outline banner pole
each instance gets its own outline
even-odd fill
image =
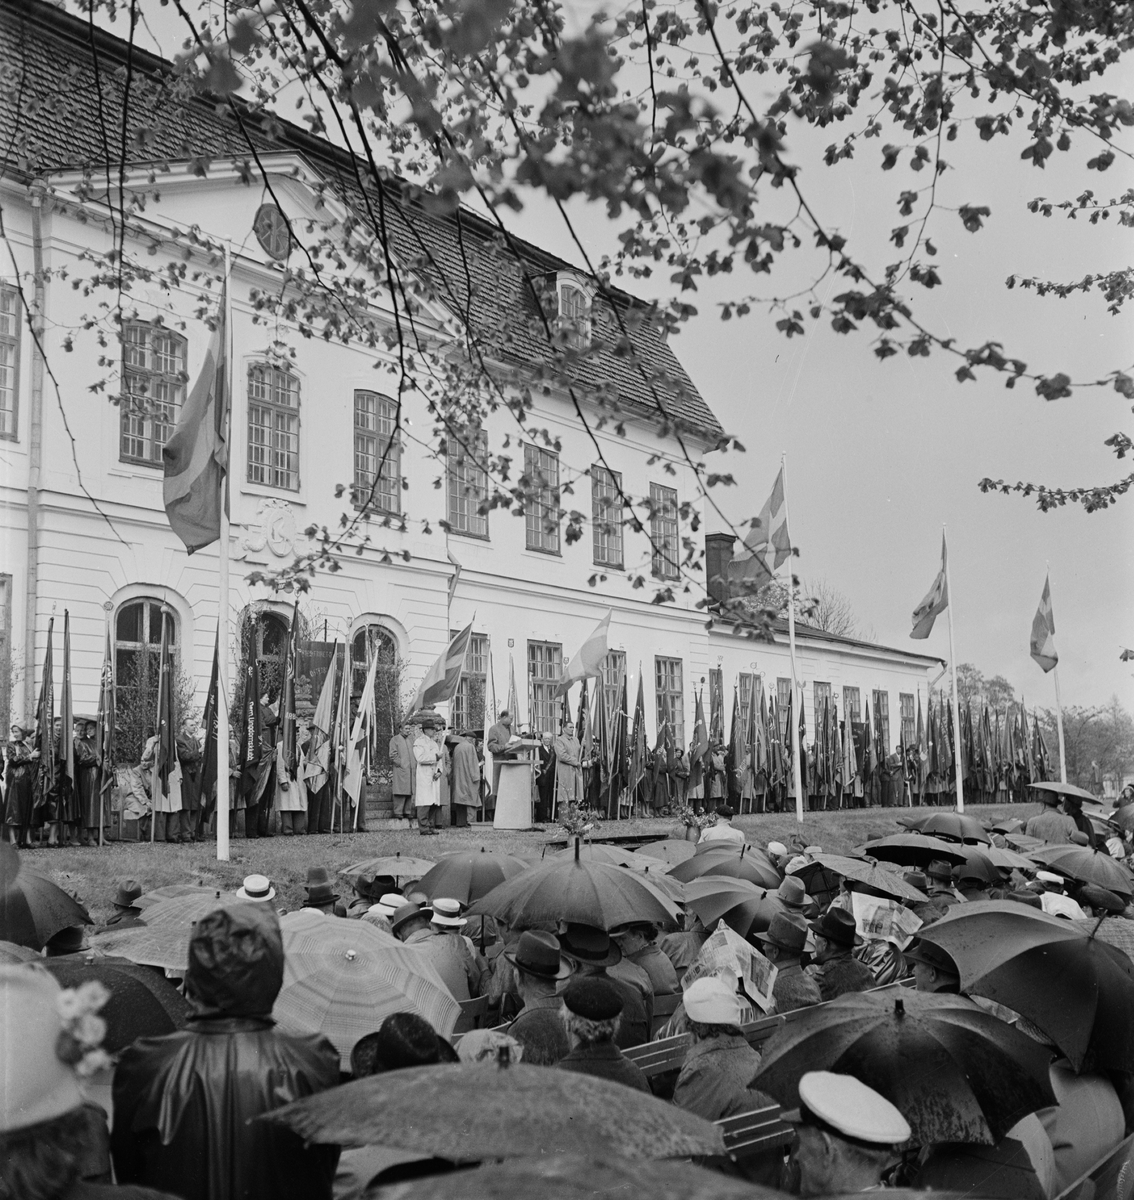
[[[227,449],[230,439],[232,397],[231,388],[232,342],[230,280],[231,264],[227,241],[224,248],[223,322],[224,332],[222,380],[224,407],[222,434],[226,448],[226,464],[220,487],[217,642],[218,686],[217,709],[217,768],[215,816],[216,822],[216,861],[228,861],[230,857],[230,807],[228,673],[229,554],[228,473]]]
[[[796,812],[797,822],[802,824],[804,820],[804,798],[802,792],[802,775],[800,757],[801,749],[798,732],[799,720],[803,710],[802,692],[799,687],[796,654],[794,608],[795,591],[793,554],[789,554],[789,591],[788,612],[789,634],[789,654],[793,696],[799,706],[799,712],[793,715],[791,733],[793,780],[796,796]],[[786,451],[781,457],[781,468],[784,484],[784,516],[790,538],[791,525],[787,498]]]
[[[1060,782],[1066,785],[1067,781],[1065,745],[1063,718],[1059,680],[1058,665],[1058,659],[1053,669],[1056,704],[1058,742],[1060,761]],[[1047,563],[1047,587],[1050,600],[1050,563]]]
[[[957,678],[957,664],[954,640],[954,629],[953,612],[955,600],[950,577],[948,555],[946,550],[945,562],[946,586],[948,597],[948,619],[951,675],[952,681],[952,705],[954,724],[953,742],[956,783],[956,808],[959,814],[964,812],[963,780]],[[943,541],[945,538],[945,529],[943,525]]]

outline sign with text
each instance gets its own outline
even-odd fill
[[[869,896],[855,892],[852,896],[853,912],[858,933],[868,939],[890,941],[903,951],[924,922],[897,901]]]

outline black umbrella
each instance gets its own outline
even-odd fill
[[[919,832],[929,835],[950,838],[965,842],[989,843],[991,839],[981,823],[970,816],[952,811],[944,811],[932,814],[919,824]]]
[[[99,1014],[108,1025],[103,1047],[109,1053],[117,1053],[139,1038],[165,1035],[184,1027],[190,1011],[190,1005],[159,970],[136,964],[124,958],[96,956],[88,952],[45,959],[43,964],[64,988],[75,988],[91,980],[101,982],[110,993],[110,998]]]
[[[61,930],[74,926],[93,923],[87,911],[66,892],[52,881],[21,862],[18,851],[11,843],[3,842],[0,846],[0,939],[41,950],[49,939]]]
[[[901,865],[926,867],[931,861],[941,859],[953,865],[959,865],[966,861],[960,845],[918,833],[890,835],[870,841],[855,850],[855,854],[897,863]]]

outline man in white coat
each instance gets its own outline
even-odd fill
[[[416,767],[414,799],[419,831],[422,836],[433,836],[437,834],[436,825],[439,817],[441,793],[441,776],[443,768],[440,732],[430,731],[421,728],[414,741],[412,749]]]

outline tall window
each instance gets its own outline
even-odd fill
[[[828,713],[831,700],[832,691],[830,683],[816,681],[813,685],[813,695],[815,726],[818,730],[824,714],[824,705],[827,705]]]
[[[457,731],[483,729],[485,714],[484,710],[488,667],[489,640],[487,635],[473,633],[471,637],[465,662],[465,666],[452,707],[452,726]],[[459,631],[450,630],[450,638],[455,637]]]
[[[621,488],[621,474],[596,465],[591,467],[592,497],[593,558],[595,565],[618,567],[623,566],[623,541],[620,494]]]
[[[248,482],[293,491],[299,490],[299,380],[287,370],[266,364],[257,364],[250,367],[248,382]]]
[[[186,366],[186,342],[183,337],[153,323],[129,322],[123,328],[123,398],[121,406],[120,460],[160,466],[162,460],[162,449],[173,432],[185,394]]]
[[[351,685],[351,716],[352,720],[363,697],[371,663],[377,657],[374,685],[375,729],[370,744],[371,766],[384,770],[389,767],[389,741],[403,718],[400,691],[401,670],[396,642],[388,630],[374,622],[357,629],[352,639],[350,653]]]
[[[915,698],[913,694],[899,693],[902,744],[908,747],[914,744],[916,736],[915,707]]]
[[[889,753],[890,745],[890,734],[888,700],[888,692],[875,689],[873,693],[873,717],[875,727],[874,731],[875,735],[879,739],[884,753]]]
[[[528,549],[558,554],[560,550],[559,503],[559,459],[557,453],[525,443],[524,450],[525,477],[522,482],[528,494],[526,505],[526,545]]]
[[[652,573],[655,577],[663,579],[678,579],[679,550],[677,498],[676,490],[661,485],[650,483],[651,514]]]
[[[447,440],[447,465],[449,501],[449,523],[453,531],[479,537],[488,537],[488,523],[487,504],[488,497],[487,450],[487,432],[480,428],[457,437],[450,435]]]
[[[241,627],[241,658],[246,662],[254,659],[258,664],[258,673],[261,695],[267,694],[271,703],[276,702],[283,682],[284,663],[287,647],[289,628],[289,621],[278,613],[267,610],[246,609]]]
[[[844,686],[843,691],[844,719],[856,723],[861,721],[861,702],[860,689],[856,687]]]
[[[747,732],[749,717],[749,711],[754,689],[754,675],[750,673],[740,673],[738,677],[739,685],[738,693],[739,699],[739,709],[741,728]]]
[[[143,753],[149,727],[154,726],[157,707],[162,626],[162,603],[158,598],[144,597],[124,604],[118,611],[115,620],[116,745],[116,754],[120,762],[137,762]],[[177,642],[177,627],[172,611],[167,609],[165,619],[172,654]]]
[[[613,718],[621,701],[621,692],[622,682],[626,675],[626,653],[620,650],[609,650],[601,665],[603,695],[606,703],[608,715]]]
[[[354,482],[352,499],[355,506],[395,514],[400,512],[400,445],[397,434],[397,402],[389,396],[367,390],[355,390],[354,395]]]
[[[786,736],[787,728],[787,715],[792,693],[791,678],[777,678],[777,717],[781,740]],[[798,722],[798,714],[793,713],[793,719]]]
[[[590,342],[590,304],[586,291],[575,283],[561,282],[558,286],[558,301],[560,326],[564,329],[568,345],[577,348],[585,348]]]
[[[14,288],[0,284],[0,438],[15,439],[17,434],[20,325],[19,292]]]
[[[655,657],[655,683],[657,727],[660,733],[664,722],[669,724],[678,750],[684,749],[684,713],[683,668],[682,659]]]
[[[562,645],[554,643],[528,641],[527,647],[531,724],[534,733],[550,732],[555,734],[558,730],[558,720],[561,703],[559,698],[554,695],[555,686],[560,677],[562,660]]]

